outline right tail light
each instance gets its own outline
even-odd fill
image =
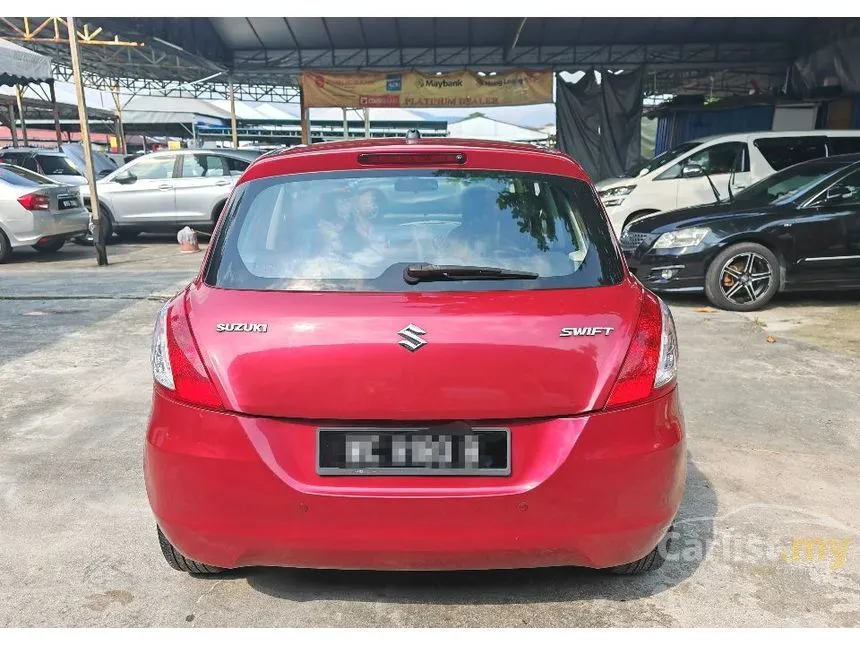
[[[674,322],[670,311],[666,305],[651,292],[645,291],[637,323],[631,343],[612,391],[605,407],[616,407],[641,402],[658,396],[669,390],[675,383],[677,374],[678,352],[677,337]]]

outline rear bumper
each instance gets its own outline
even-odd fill
[[[156,519],[169,539],[184,555],[208,564],[226,567],[261,565],[315,568],[427,570],[454,569],[496,569],[564,565],[602,568],[634,561],[650,552],[664,535],[682,500],[685,471],[685,445],[676,389],[658,400],[627,409],[581,417],[511,423],[512,476],[506,477],[322,477],[314,472],[316,425],[211,412],[180,404],[156,392],[146,445],[145,472],[147,491]]]
[[[21,222],[11,231],[10,242],[13,247],[30,245],[34,244],[43,237],[72,237],[88,230],[89,220],[89,212],[83,208],[71,210],[60,215],[49,212],[36,212],[28,214],[30,218],[26,225]]]

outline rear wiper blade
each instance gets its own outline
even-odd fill
[[[510,279],[538,279],[540,274],[533,272],[519,271],[507,269],[501,267],[483,266],[453,265],[411,264],[404,271],[404,281],[409,284],[416,284],[423,281],[454,280]]]

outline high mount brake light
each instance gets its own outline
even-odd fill
[[[169,391],[172,396],[182,401],[214,409],[223,409],[223,404],[205,367],[188,322],[184,294],[165,305],[159,314],[153,337],[151,359],[154,379],[162,387]]]
[[[637,403],[657,396],[670,389],[676,380],[678,354],[675,327],[671,314],[667,306],[650,292],[645,292],[634,335],[615,384],[606,405],[607,408]]]
[[[364,165],[463,165],[466,161],[466,155],[463,153],[360,153],[357,159],[358,163]]]

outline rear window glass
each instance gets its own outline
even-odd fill
[[[67,157],[59,155],[38,155],[38,161],[45,175],[76,176],[82,175]]]
[[[784,169],[795,164],[827,156],[826,141],[825,137],[779,137],[757,139],[754,143],[770,166],[777,171]]]
[[[255,180],[239,186],[231,201],[206,272],[206,283],[228,289],[326,291],[409,291],[498,290],[584,287],[619,283],[622,270],[608,227],[591,188],[585,182],[560,176],[482,171],[421,170],[395,171],[326,172]],[[490,267],[538,275],[529,279],[422,280],[416,284],[406,284],[404,269],[419,264]]]
[[[0,166],[0,181],[4,182],[10,185],[28,187],[42,185],[49,185],[54,183],[44,177],[20,167],[10,166]]]
[[[829,155],[851,154],[860,152],[860,137],[850,137],[830,136],[828,140]]]

